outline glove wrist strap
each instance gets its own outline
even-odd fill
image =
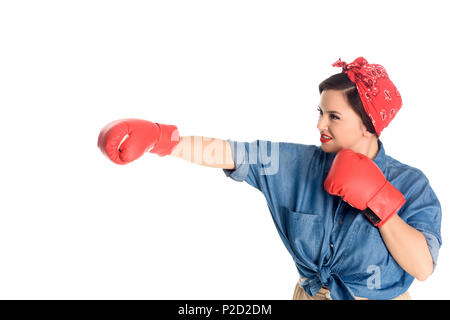
[[[367,208],[363,211],[366,216],[375,226],[380,227],[395,213],[401,208],[406,201],[402,193],[395,188],[390,182],[386,181],[384,185],[368,203]]]
[[[165,156],[171,153],[174,148],[179,142],[180,138],[177,127],[174,125],[169,125],[156,123],[160,130],[160,136],[157,142],[149,152],[157,154],[160,156]]]

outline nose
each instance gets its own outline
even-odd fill
[[[327,130],[328,124],[325,118],[326,117],[319,117],[317,124],[317,127],[320,132],[328,131]]]

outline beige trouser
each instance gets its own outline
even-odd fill
[[[329,289],[325,287],[323,287],[319,290],[315,296],[311,296],[300,286],[298,282],[297,282],[294,293],[293,298],[293,300],[332,300]],[[402,294],[392,299],[393,300],[412,300],[408,291],[407,291]],[[368,300],[367,298],[363,298],[355,297],[356,300]]]

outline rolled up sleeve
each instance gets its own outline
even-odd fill
[[[231,147],[235,169],[223,169],[226,176],[236,181],[241,182],[245,180],[248,174],[249,168],[248,155],[247,151],[248,147],[245,142],[239,142],[228,139],[228,141]]]
[[[278,176],[280,164],[279,142],[275,142],[263,140],[257,140],[250,142],[240,142],[231,140],[227,140],[230,144],[236,169],[223,169],[226,176],[229,177],[238,182],[244,181],[261,191],[266,191],[269,189],[268,184],[274,182]]]
[[[437,261],[440,247],[440,243],[437,236],[434,235],[428,232],[422,231],[422,233],[424,236],[427,242],[433,261],[433,272],[437,264]]]
[[[433,261],[433,271],[437,264],[439,250],[442,244],[441,231],[441,220],[442,212],[440,203],[436,195],[432,189],[427,178],[421,172],[414,180],[412,191],[406,193],[406,197],[407,201],[402,211],[401,216],[409,225],[422,233],[426,239]]]

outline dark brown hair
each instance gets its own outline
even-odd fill
[[[370,133],[374,133],[378,139],[378,136],[372,123],[369,117],[365,111],[355,84],[351,81],[349,79],[346,74],[341,72],[342,73],[335,74],[326,79],[319,84],[319,95],[325,90],[337,90],[342,91],[344,95],[354,111],[359,115],[364,125]]]

